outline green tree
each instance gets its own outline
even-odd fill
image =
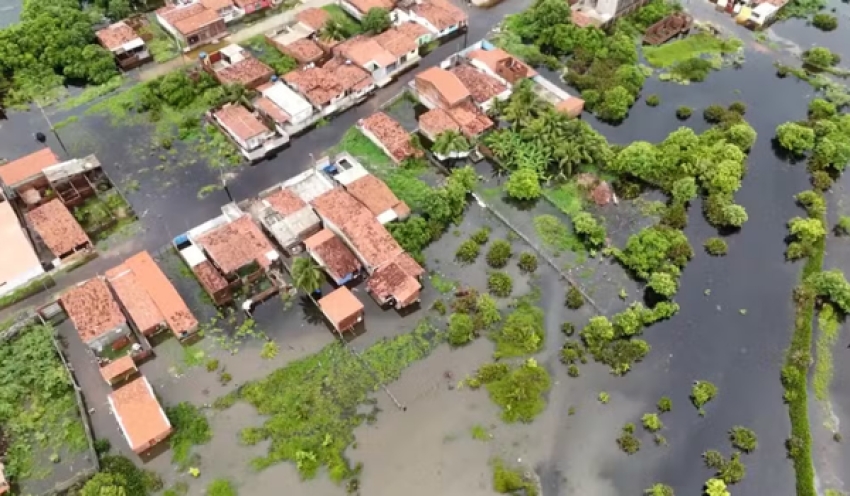
[[[572,216],[573,226],[575,231],[590,248],[601,248],[605,243],[607,234],[605,229],[590,213],[584,212],[580,212]]]
[[[578,309],[582,307],[584,303],[584,298],[579,290],[574,286],[572,286],[571,284],[566,296],[566,306],[571,309]]]
[[[311,257],[305,256],[296,258],[293,263],[292,270],[293,283],[295,287],[309,293],[313,293],[319,290],[322,286],[324,278],[322,270]]]
[[[728,248],[727,243],[721,238],[714,237],[706,240],[704,246],[706,252],[713,256],[722,256],[727,254]]]
[[[406,251],[412,253],[418,253],[428,245],[432,240],[432,233],[428,226],[428,222],[421,216],[415,214],[403,221],[390,223],[386,226],[393,237],[402,247]]]
[[[604,92],[597,113],[600,118],[604,120],[615,122],[623,120],[627,115],[629,110],[634,103],[635,97],[625,88],[621,86],[616,86]]]
[[[488,327],[501,321],[501,316],[496,302],[489,294],[479,294],[477,301],[477,307],[478,315],[485,326]]]
[[[319,36],[323,41],[342,41],[351,35],[342,23],[335,19],[329,19],[321,30]]]
[[[702,407],[716,396],[718,389],[714,384],[708,381],[698,380],[693,383],[690,397],[692,402],[699,410],[702,415],[703,412]]]
[[[837,110],[836,105],[826,100],[819,98],[815,98],[809,103],[808,112],[810,119],[817,120],[831,118],[837,114]]]
[[[733,447],[734,447],[746,453],[750,453],[756,450],[758,446],[758,442],[756,434],[750,429],[740,426],[736,426],[731,429],[729,434]]]
[[[510,243],[504,240],[496,240],[491,246],[486,255],[487,262],[490,267],[497,268],[501,268],[505,266],[512,254],[512,251]]]
[[[670,266],[682,268],[693,255],[693,250],[684,234],[680,231],[658,226],[653,226],[640,231],[629,238],[623,250],[614,250],[613,254],[617,260],[630,269],[641,279],[647,280],[653,272],[668,271]]]
[[[369,9],[361,21],[361,24],[364,30],[372,34],[378,34],[387,30],[392,25],[388,9],[374,7]]]
[[[656,406],[659,413],[664,413],[672,411],[672,401],[669,397],[663,396],[665,397],[660,398]]]
[[[530,167],[522,167],[511,173],[509,178],[505,185],[505,190],[509,197],[521,200],[533,200],[539,198],[542,193],[538,172]]]
[[[451,346],[456,347],[465,345],[472,341],[475,337],[475,331],[472,317],[464,313],[454,313],[450,318],[448,327],[447,340]]]
[[[537,256],[532,253],[528,252],[523,252],[519,258],[518,266],[523,272],[527,273],[536,272],[538,265],[538,261]]]
[[[828,49],[823,47],[814,47],[804,52],[802,56],[804,63],[818,69],[826,69],[832,67],[840,62],[840,57],[832,52]]]
[[[735,204],[730,204],[723,207],[723,216],[725,220],[724,224],[731,227],[741,227],[748,219],[748,215],[743,206]]]
[[[644,494],[648,496],[674,496],[674,492],[672,488],[668,485],[660,483],[656,483],[651,487],[645,490]]]
[[[698,188],[695,179],[692,177],[687,177],[676,181],[673,185],[671,193],[674,202],[679,203],[685,203],[690,201],[698,195]]]
[[[647,413],[642,416],[642,423],[645,429],[653,433],[658,431],[663,428],[663,423],[659,418],[658,414],[654,413]]]
[[[503,272],[495,271],[488,276],[488,291],[495,296],[504,298],[510,296],[513,288],[513,282],[509,275]]]
[[[80,493],[81,496],[127,496],[126,481],[122,475],[105,472],[99,472],[85,484]]]
[[[714,104],[705,108],[703,112],[703,116],[706,121],[710,123],[715,124],[719,123],[724,120],[727,110],[721,105]]]
[[[786,150],[797,155],[801,155],[813,149],[815,144],[815,133],[811,128],[790,122],[779,125],[776,130],[777,139],[780,145]]]
[[[727,140],[731,143],[739,147],[743,151],[749,151],[756,141],[757,137],[757,133],[749,124],[741,123],[730,126],[726,133]]]
[[[432,151],[437,154],[444,156],[450,157],[454,154],[466,152],[470,149],[470,143],[460,132],[453,130],[448,130],[438,134],[433,144]]]
[[[480,252],[480,245],[473,240],[469,239],[460,244],[456,252],[455,257],[458,261],[468,264],[474,262],[477,258]]]
[[[656,94],[652,94],[652,95],[647,96],[645,100],[647,105],[651,107],[655,107],[659,105],[660,105],[661,101],[660,97]]]
[[[726,485],[721,479],[712,478],[707,481],[705,485],[705,496],[730,496],[730,492],[726,489]]]
[[[812,20],[812,24],[817,28],[823,31],[832,31],[838,28],[838,19],[836,16],[825,13],[818,13],[814,15]]]
[[[692,113],[692,109],[690,107],[686,106],[679,106],[676,111],[676,116],[681,120],[686,120],[691,117]]]
[[[647,286],[657,294],[666,298],[672,297],[678,291],[678,282],[676,278],[670,274],[665,272],[653,272],[650,277]]]
[[[788,222],[789,232],[798,240],[808,245],[813,244],[824,237],[826,234],[826,229],[821,220],[817,218],[807,218],[795,217]]]

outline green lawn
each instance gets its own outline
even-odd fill
[[[656,47],[644,47],[643,52],[648,63],[655,67],[665,68],[692,58],[704,55],[723,54],[735,52],[741,47],[742,43],[739,39],[733,38],[725,40],[709,34],[701,33],[686,38]]]
[[[362,28],[359,22],[347,13],[337,4],[330,4],[322,7],[322,9],[328,12],[333,20],[337,21],[342,25],[345,32],[351,35],[362,33]]]

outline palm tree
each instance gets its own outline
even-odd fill
[[[293,264],[291,272],[294,284],[297,288],[309,293],[315,293],[321,288],[324,277],[320,267],[314,261],[310,256],[296,258]]]
[[[459,153],[468,151],[470,147],[470,144],[466,138],[459,132],[455,130],[448,130],[439,134],[435,140],[432,149],[438,155],[449,157],[454,153]]]
[[[321,30],[320,34],[320,38],[325,41],[340,41],[345,39],[348,34],[342,23],[334,19],[330,19]]]

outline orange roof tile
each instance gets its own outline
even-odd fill
[[[216,11],[230,7],[234,5],[231,0],[200,0],[200,3],[207,9],[211,10]]]
[[[475,137],[494,126],[493,121],[473,104],[467,101],[448,109],[448,114],[459,124],[464,135],[468,137]]]
[[[367,174],[345,186],[345,189],[355,198],[362,203],[376,216],[381,214],[388,210],[396,208],[402,203],[383,181],[371,174]]]
[[[228,284],[224,277],[217,270],[210,261],[206,260],[192,267],[192,270],[196,277],[207,292],[212,295],[226,288]]]
[[[416,38],[408,35],[405,31],[399,30],[395,28],[391,28],[377,35],[373,38],[379,45],[393,55],[396,59],[417,49],[418,45]]]
[[[477,49],[472,51],[468,54],[468,58],[480,61],[490,69],[496,73],[499,63],[508,60],[525,68],[527,72],[527,77],[533,77],[538,74],[535,70],[520,60],[509,53],[499,48],[494,48],[490,50]]]
[[[322,29],[329,19],[330,21],[330,16],[328,12],[319,8],[311,7],[301,11],[295,16],[296,20],[317,31]]]
[[[372,134],[390,152],[392,160],[399,162],[409,157],[418,157],[423,155],[423,151],[413,148],[410,142],[410,136],[399,123],[383,112],[378,112],[366,118],[359,121],[358,126]]]
[[[382,302],[392,297],[398,302],[405,302],[410,300],[421,288],[421,284],[413,277],[406,272],[397,263],[393,262],[380,268],[374,272],[367,282],[367,289]]]
[[[342,94],[345,90],[341,84],[334,75],[323,67],[308,67],[293,71],[284,75],[283,79],[301,93],[314,105],[320,107],[327,105],[332,100]]]
[[[142,251],[132,256],[125,261],[125,265],[131,270],[140,286],[149,294],[159,311],[164,317],[167,324],[174,334],[181,337],[196,330],[198,326],[198,321],[175,288],[147,251]]]
[[[123,263],[107,271],[105,275],[107,280],[110,284],[138,330],[147,335],[151,335],[160,325],[165,323],[165,319],[155,303],[151,294],[142,287],[133,271]]]
[[[190,35],[207,26],[214,23],[223,21],[219,16],[217,12],[210,10],[204,8],[204,9],[195,14],[181,19],[172,23],[172,26],[179,32],[185,36]]]
[[[324,64],[323,68],[330,73],[337,83],[345,90],[351,90],[358,91],[374,83],[372,76],[365,69],[353,64],[346,64],[342,58],[336,57]]]
[[[556,109],[567,114],[571,116],[576,116],[582,113],[585,103],[583,99],[575,97],[571,97],[564,100],[560,102],[556,105]]]
[[[41,150],[9,162],[4,165],[0,166],[0,178],[6,185],[11,187],[33,177],[41,174],[44,169],[60,162],[59,158],[48,148],[43,148]]]
[[[324,56],[324,50],[314,41],[308,38],[302,38],[283,47],[283,51],[287,54],[296,59],[299,63],[304,64],[316,61],[320,59]]]
[[[416,75],[416,80],[421,80],[432,84],[445,100],[450,107],[459,103],[470,96],[470,92],[457,76],[457,75],[442,68],[434,66]]]
[[[93,278],[66,291],[60,298],[61,303],[84,343],[88,343],[97,338],[125,324],[126,320],[120,308],[114,299],[105,281],[99,278]]]
[[[326,267],[327,271],[335,281],[339,281],[348,275],[361,270],[362,265],[356,257],[340,238],[328,229],[323,229],[305,240],[305,245],[308,251],[313,252],[320,258]]]
[[[417,41],[420,37],[431,34],[429,30],[420,24],[411,21],[407,21],[401,23],[394,28]]]
[[[508,88],[498,80],[491,76],[467,64],[461,64],[450,69],[450,72],[454,73],[467,89],[477,103],[484,103],[496,96],[506,91]]]
[[[131,371],[136,371],[138,369],[131,355],[128,354],[123,356],[100,368],[100,373],[106,382],[111,383],[117,378]]]
[[[111,393],[108,398],[120,427],[132,449],[137,452],[149,447],[150,441],[163,439],[171,433],[172,429],[171,425],[160,405],[148,381],[143,375],[125,384]]]
[[[31,274],[33,270],[41,268],[41,263],[34,249],[20,224],[17,216],[10,203],[6,201],[0,201],[0,239],[2,243],[0,247],[0,284],[5,284],[21,278],[27,274]]]
[[[396,62],[397,58],[374,39],[363,35],[358,35],[337,45],[333,48],[333,52],[342,56],[363,67],[372,62],[376,63],[379,67],[386,67]]]
[[[435,108],[421,115],[418,120],[419,126],[422,131],[430,136],[435,137],[444,132],[449,130],[456,131],[460,131],[460,126],[451,117],[446,111],[440,108]]]
[[[279,214],[285,217],[286,216],[291,215],[308,206],[302,199],[290,190],[285,188],[277,188],[274,192],[263,198],[264,200],[268,201],[272,208]]]
[[[315,199],[312,203],[320,215],[328,219],[335,225],[339,227],[366,263],[373,269],[381,266],[397,257],[403,250],[386,229],[365,206],[341,188],[336,188]]]
[[[425,269],[407,252],[403,252],[394,261],[403,271],[412,277],[418,278],[425,273]]]
[[[447,1],[441,1],[427,0],[413,6],[412,11],[421,17],[427,20],[439,30],[441,31],[453,26],[466,22],[468,18],[465,12]]]
[[[119,21],[107,27],[96,32],[96,35],[101,44],[108,50],[113,51],[119,49],[125,44],[141,37],[127,24],[123,21]]]
[[[253,103],[256,109],[257,109],[271,118],[278,124],[284,124],[290,121],[291,117],[281,108],[268,98],[261,96],[256,99]]]
[[[339,327],[341,323],[363,312],[364,308],[363,304],[355,297],[347,287],[341,286],[318,300],[319,306],[323,312],[333,323],[335,327]]]
[[[215,71],[216,76],[219,80],[221,84],[240,84],[247,87],[255,84],[259,80],[269,80],[274,74],[274,70],[270,67],[252,56],[248,55],[243,59],[219,70]]]
[[[275,251],[270,242],[249,216],[244,215],[229,223],[223,225],[204,234],[197,239],[212,260],[224,274],[229,274],[256,261],[263,268],[267,268],[272,264],[267,255]]]
[[[238,104],[228,104],[214,112],[214,117],[224,126],[237,137],[244,141],[248,141],[252,138],[271,132],[260,119],[242,105]]]
[[[388,10],[392,10],[395,6],[396,1],[390,0],[348,0],[348,2],[364,15],[372,8],[382,8]]]
[[[46,246],[55,257],[60,257],[84,245],[91,245],[90,239],[73,216],[59,199],[54,199],[26,213],[26,218],[41,238]]]

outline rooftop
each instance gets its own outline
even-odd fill
[[[233,7],[233,2],[230,0],[200,0],[200,3],[206,8],[215,11],[226,8]]]
[[[363,304],[355,297],[347,287],[341,286],[318,300],[318,305],[325,315],[332,321],[333,325],[337,328],[345,321],[363,312],[364,308]]]
[[[417,262],[414,259],[409,253],[403,252],[395,259],[395,263],[410,276],[417,278],[425,273],[425,269]]]
[[[112,287],[117,297],[123,305],[129,317],[139,331],[146,335],[152,334],[160,325],[165,323],[165,318],[155,303],[151,295],[140,283],[134,272],[124,264],[121,264],[105,272],[105,277]]]
[[[498,95],[504,92],[509,88],[493,77],[467,64],[461,64],[450,69],[464,85],[477,103],[481,104],[486,102]]]
[[[585,103],[583,99],[575,97],[571,97],[561,101],[561,102],[556,105],[556,109],[569,115],[573,115],[580,114],[583,110]]]
[[[263,95],[254,100],[253,105],[259,110],[274,120],[278,124],[284,124],[290,121],[291,117],[283,109],[276,105],[273,101]]]
[[[240,104],[228,104],[214,112],[214,117],[236,137],[244,141],[248,141],[252,138],[260,136],[270,131],[262,121],[246,108]]]
[[[470,92],[459,78],[455,74],[437,66],[434,66],[416,75],[416,79],[428,82],[437,90],[446,101],[449,106],[453,106],[470,97]]]
[[[263,198],[278,213],[283,216],[291,215],[309,206],[305,202],[289,189],[281,188],[277,188],[274,192]]]
[[[105,381],[110,383],[117,378],[131,371],[138,370],[134,361],[131,355],[127,354],[100,368],[100,372]]]
[[[107,397],[121,429],[131,448],[135,451],[145,447],[152,440],[165,438],[172,430],[171,425],[160,405],[148,381],[143,375],[116,389]]]
[[[439,108],[435,108],[421,115],[418,120],[419,126],[422,131],[434,137],[446,131],[460,131],[460,127],[445,110]]]
[[[382,112],[378,112],[366,118],[359,121],[358,126],[372,134],[391,154],[394,161],[400,161],[412,156],[422,156],[421,150],[417,150],[410,144],[410,136],[398,122]]]
[[[192,266],[192,270],[196,277],[207,292],[211,294],[214,294],[226,288],[228,284],[226,280],[215,268],[209,260],[206,260],[196,265]]]
[[[419,46],[416,37],[409,36],[405,31],[394,28],[391,28],[375,36],[374,40],[397,59],[404,55],[416,50]]]
[[[259,80],[269,80],[274,74],[274,70],[270,67],[252,56],[249,52],[242,50],[232,61],[230,64],[215,70],[216,76],[222,84],[240,84],[244,86],[249,86]]]
[[[120,308],[114,299],[109,288],[103,279],[96,277],[74,287],[65,292],[60,298],[62,305],[76,329],[83,342],[87,343],[125,324],[126,320]]]
[[[474,137],[479,135],[494,125],[493,121],[470,102],[464,102],[451,108],[446,112],[461,126],[461,130],[466,137]]]
[[[175,335],[180,337],[182,333],[192,332],[198,327],[198,322],[178,292],[147,251],[142,251],[130,257],[121,265],[113,270],[113,276],[107,271],[107,276],[115,288],[112,277],[120,280],[120,278],[131,276],[137,286],[143,291],[155,306],[158,313]],[[135,320],[125,299],[118,294],[128,311]]]
[[[96,36],[100,42],[107,50],[114,51],[120,48],[124,45],[140,38],[138,34],[127,24],[123,21],[119,21],[107,27],[96,32]]]
[[[4,285],[28,274],[41,269],[41,264],[27,236],[24,232],[12,207],[7,201],[0,200],[0,238],[2,242],[0,246],[0,285]]]
[[[348,0],[348,2],[364,15],[372,8],[382,8],[391,11],[395,6],[395,2],[392,0]]]
[[[333,182],[322,173],[316,170],[311,168],[283,182],[281,186],[293,192],[302,200],[308,204],[318,197],[330,191],[334,188]]]
[[[287,73],[283,78],[287,83],[293,86],[307,98],[316,107],[324,106],[347,90],[360,90],[372,84],[372,79],[368,72],[357,66],[345,64],[344,60],[335,57],[321,67],[307,67]]]
[[[315,252],[322,261],[326,267],[327,271],[335,281],[340,281],[346,276],[362,269],[362,264],[340,238],[328,229],[324,229],[305,240],[305,245],[309,251]]]
[[[311,104],[296,92],[281,81],[277,81],[262,86],[258,89],[264,97],[272,102],[291,118],[293,116],[300,116],[306,113],[311,115],[313,108]]]
[[[353,64],[346,64],[345,60],[339,57],[335,57],[324,64],[325,70],[330,72],[344,90],[348,90],[359,91],[373,84],[374,81],[369,72],[358,66]]]
[[[381,300],[387,300],[390,296],[399,302],[409,301],[413,295],[421,289],[420,283],[412,276],[406,272],[400,265],[393,261],[380,268],[374,272],[367,282],[367,287],[369,291],[377,296]]]
[[[333,52],[350,60],[359,66],[364,67],[372,61],[380,67],[386,67],[396,62],[398,57],[393,54],[376,41],[376,37],[370,37],[363,35],[358,35],[342,42],[333,48]]]
[[[59,159],[48,147],[41,150],[9,162],[0,167],[0,178],[6,185],[11,187],[16,185],[40,174],[46,168],[59,163]]]
[[[212,230],[204,234],[197,239],[198,244],[202,245],[212,261],[216,264],[223,273],[230,274],[254,262],[258,263],[263,268],[268,268],[277,254],[270,242],[256,224],[246,214],[237,219]]]
[[[509,53],[499,48],[494,48],[489,50],[479,49],[474,50],[468,53],[468,58],[476,60],[482,63],[495,73],[501,63],[509,62],[519,66],[526,71],[526,77],[533,77],[538,73],[529,66]]]
[[[582,28],[597,24],[591,17],[582,12],[578,10],[572,10],[571,15],[571,19],[574,24],[579,27]]]
[[[46,246],[55,257],[60,257],[83,245],[90,245],[91,241],[71,213],[59,199],[54,199],[26,213],[26,219],[41,238]]]
[[[201,3],[192,3],[185,6],[177,6],[171,5],[158,9],[156,13],[183,35],[189,35],[208,25],[219,21],[223,22],[216,11],[205,8]]]
[[[385,183],[373,175],[368,174],[350,183],[345,186],[346,191],[363,204],[377,217],[388,210],[393,210],[403,204]]]
[[[329,12],[319,8],[311,7],[301,11],[295,16],[296,20],[316,31],[321,30],[330,18]]]
[[[379,267],[392,260],[404,251],[401,247],[384,227],[366,207],[341,188],[334,189],[315,199],[312,204],[322,216],[328,219],[335,225],[339,227],[366,263],[373,269]]]
[[[297,40],[283,47],[285,52],[302,64],[313,62],[320,59],[324,56],[324,50],[314,41],[308,38],[302,38],[304,39]]]
[[[426,0],[412,7],[412,11],[429,22],[440,31],[467,21],[468,18],[464,11],[453,5],[448,0]]]
[[[420,24],[415,22],[408,21],[398,24],[395,29],[407,35],[407,36],[416,40],[421,37],[430,34],[429,30]]]

